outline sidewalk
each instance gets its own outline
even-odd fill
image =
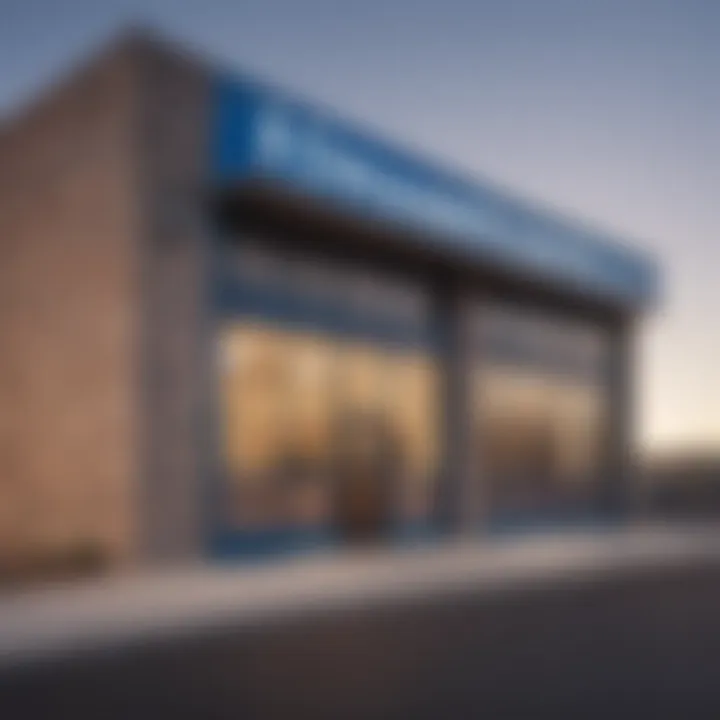
[[[586,582],[643,569],[676,568],[699,562],[720,565],[720,532],[708,528],[658,527],[644,526],[602,533],[574,532],[445,543],[426,547],[326,553],[272,561],[268,564],[200,566],[118,577],[72,586],[51,588],[0,598],[0,669],[79,651],[180,635],[220,626],[254,626],[305,613],[327,613],[380,604],[408,602],[472,592],[476,595],[523,591],[536,586],[561,586],[565,583]]]

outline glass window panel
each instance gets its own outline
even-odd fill
[[[250,526],[263,525],[276,520],[272,492],[278,478],[278,459],[281,455],[283,440],[286,342],[282,333],[262,327],[230,325],[222,331],[221,400],[224,456],[229,483],[228,511],[232,522]]]
[[[605,426],[605,368],[609,342],[600,328],[508,307],[491,306],[478,308],[478,364],[474,381],[479,466],[489,486],[493,503],[498,507],[540,509],[548,505],[588,501],[592,496],[602,463]]]
[[[347,307],[349,304],[342,270],[334,265],[315,258],[302,255],[295,255],[289,263],[289,286],[296,297],[302,300],[311,302],[315,308],[331,306],[335,310],[338,306]]]
[[[296,334],[289,338],[287,348],[288,379],[286,389],[285,442],[283,448],[283,486],[286,520],[292,523],[317,523],[327,520],[329,512],[329,473],[333,408],[332,403],[331,384],[335,353],[334,345],[319,336]]]
[[[386,515],[420,518],[429,512],[438,453],[436,387],[438,370],[426,351],[387,347],[391,339],[399,343],[405,328],[416,338],[418,329],[430,324],[429,300],[419,287],[382,273],[305,256],[299,249],[282,249],[244,238],[230,253],[230,267],[236,281],[267,297],[281,297],[285,309],[292,301],[292,324],[239,317],[221,328],[220,396],[222,452],[227,480],[224,510],[228,520],[237,529],[278,528],[324,523],[340,513],[336,492],[346,479],[365,486],[354,498],[365,504],[366,518],[379,509]]]
[[[402,517],[416,520],[427,516],[432,512],[438,459],[438,431],[437,368],[432,358],[421,352],[398,352],[391,353],[388,359],[386,402],[392,430],[397,443],[400,505],[399,511]]]
[[[604,399],[600,387],[575,383],[566,383],[558,388],[555,406],[558,461],[558,474],[564,482],[578,484],[598,475],[600,469],[603,435]]]
[[[244,239],[232,248],[233,268],[240,282],[263,287],[283,287],[289,278],[290,268],[288,259],[275,249],[266,248],[254,241]]]
[[[335,417],[334,442],[335,519],[342,533],[348,537],[374,537],[388,529],[394,501],[393,469],[389,464],[387,451],[391,442],[383,406],[383,383],[386,369],[384,353],[380,346],[369,342],[353,342],[347,341],[340,348],[336,378],[337,413]]]
[[[222,334],[222,398],[224,451],[230,494],[230,514],[233,523],[248,528],[262,526],[293,525],[322,522],[329,518],[329,468],[333,411],[331,388],[336,352],[332,342],[314,335],[241,324],[227,327]]]
[[[349,342],[343,345],[341,353],[340,385],[339,389],[344,409],[349,412],[368,413],[376,413],[382,408],[383,395],[384,355],[382,348],[371,343]]]

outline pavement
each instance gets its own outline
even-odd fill
[[[324,552],[254,564],[187,566],[130,574],[0,597],[0,670],[94,650],[191,634],[222,627],[257,627],[293,617],[409,603],[471,593],[478,598],[505,593],[520,593],[533,587],[555,587],[605,579],[649,569],[677,568],[700,562],[720,567],[720,530],[709,527],[656,526],[646,525],[608,531],[568,531],[516,537],[448,541],[424,547]]]

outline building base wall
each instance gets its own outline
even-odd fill
[[[0,498],[0,563],[64,563],[91,557],[98,563],[126,562],[135,556],[136,429],[139,408],[135,360],[137,319],[140,312],[134,290],[138,276],[138,258],[135,240],[138,208],[135,195],[134,132],[137,106],[134,60],[126,50],[115,47],[21,118],[11,123],[0,136]]]

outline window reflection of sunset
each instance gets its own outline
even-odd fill
[[[524,315],[516,309],[484,306],[478,309],[480,348],[474,386],[479,460],[481,471],[492,487],[498,503],[511,502],[518,492],[546,500],[569,492],[589,497],[602,469],[605,437],[606,365],[607,342],[601,331],[577,323],[542,315]]]
[[[425,351],[389,347],[373,342],[339,338],[248,323],[232,323],[224,328],[221,339],[222,363],[222,405],[225,455],[234,486],[274,498],[263,512],[278,512],[289,503],[291,515],[313,518],[326,511],[334,428],[342,418],[359,417],[375,426],[386,440],[385,450],[402,486],[399,513],[414,518],[429,512],[438,451],[437,406],[437,368]],[[243,502],[252,507],[255,503],[245,493]]]
[[[292,336],[288,338],[286,350],[290,377],[287,392],[288,413],[290,414],[291,440],[306,459],[326,464],[331,431],[332,414],[331,397],[331,374],[333,362],[333,350],[330,344],[315,337]]]
[[[233,329],[226,331],[226,345],[231,348],[230,357],[235,360],[223,373],[222,399],[225,415],[225,446],[231,471],[247,473],[247,480],[251,480],[256,473],[266,470],[276,455],[279,438],[284,382],[282,360],[285,353],[281,339],[275,332],[249,327],[243,330]]]

